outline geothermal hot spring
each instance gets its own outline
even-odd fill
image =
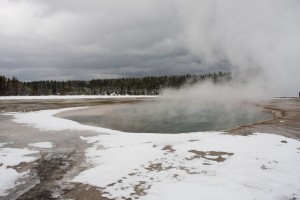
[[[188,106],[186,104],[176,102],[176,104],[166,101],[161,103],[149,102],[122,104],[94,106],[69,112],[62,113],[58,116],[68,119],[79,122],[79,123],[128,132],[141,133],[183,133],[203,131],[219,131],[234,128],[240,126],[267,120],[272,118],[271,114],[266,112],[261,108],[256,106],[245,104],[233,104],[229,105],[210,103]]]

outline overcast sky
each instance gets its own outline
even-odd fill
[[[221,71],[236,70],[249,73],[270,81],[266,84],[279,86],[283,85],[299,85],[300,61],[300,0],[163,0],[88,0],[84,1],[72,0],[0,0],[0,73],[9,77],[15,76],[21,80],[57,79],[55,80],[105,78],[131,76],[164,75]]]
[[[199,57],[190,53],[184,41],[184,29],[176,1],[166,0],[126,0],[122,1],[106,0],[90,0],[86,1],[60,0],[43,1],[39,0],[1,0],[0,11],[0,73],[9,76],[14,75],[23,80],[50,79],[83,79],[115,77],[194,73],[202,73],[206,71],[201,64]]]

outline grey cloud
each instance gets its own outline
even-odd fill
[[[132,76],[138,72],[142,75],[147,75],[148,70],[154,72],[160,68],[158,60],[164,57],[175,57],[179,54],[186,54],[187,49],[181,39],[182,25],[178,19],[178,11],[176,5],[171,1],[142,1],[132,0],[119,2],[113,1],[100,1],[94,0],[86,2],[80,1],[40,1],[33,0],[29,1],[5,1],[1,8],[0,39],[1,43],[0,50],[0,72],[7,75],[15,75],[22,79],[29,79],[28,73],[33,69],[39,69],[32,71],[33,77],[46,77],[54,79],[60,79],[60,77],[78,78],[77,71],[84,70],[86,74],[100,74],[107,72],[109,77],[120,76]],[[145,70],[144,64],[149,62],[152,58],[152,69]],[[45,76],[35,76],[38,70],[40,74],[45,71]],[[73,69],[74,76],[69,75],[69,69]],[[126,72],[126,68],[137,69]],[[52,67],[54,73],[49,73]],[[85,75],[80,78],[90,78]]]

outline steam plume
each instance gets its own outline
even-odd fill
[[[178,1],[179,6],[181,7],[180,12],[184,26],[186,42],[191,52],[200,57],[205,64],[210,65],[214,65],[222,63],[229,63],[234,70],[245,80],[249,79],[251,86],[258,85],[257,89],[264,88],[264,95],[275,96],[296,96],[300,88],[300,80],[299,76],[300,70],[300,1],[296,0],[255,0],[251,1],[231,0],[224,1],[220,0],[189,0],[187,1]]]

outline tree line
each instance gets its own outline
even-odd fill
[[[188,74],[184,75],[168,76],[151,76],[140,78],[130,78],[108,79],[95,79],[88,81],[75,80],[63,81],[48,81],[50,80],[25,82],[20,81],[15,77],[11,78],[11,79],[4,76],[0,76],[0,96],[13,96],[58,95],[157,95],[165,88],[179,88],[185,85],[192,85],[201,81],[210,80],[216,83],[222,83],[231,80],[231,73],[227,72],[227,73],[220,72],[218,73],[212,73],[200,75],[192,75]]]

